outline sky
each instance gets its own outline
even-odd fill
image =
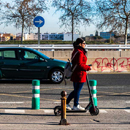
[[[45,24],[40,28],[40,32],[43,33],[62,33],[66,31],[65,28],[65,27],[60,28],[62,27],[60,27],[61,23],[59,23],[60,12],[54,13],[55,12],[55,8],[51,7],[49,11],[42,14],[39,14],[39,16],[42,16],[45,20]],[[91,34],[95,35],[96,30],[97,30],[95,25],[91,24],[89,25],[91,26],[87,26],[85,27],[81,25],[79,29],[80,33],[80,36],[87,36]],[[20,29],[16,29],[13,25],[13,24],[9,26],[5,26],[3,23],[1,26],[0,24],[0,32],[2,32],[11,33],[15,35],[17,33],[21,33],[21,27]],[[34,26],[34,27],[30,32],[34,33],[37,33],[38,32],[38,28]],[[25,30],[24,33],[29,33],[29,32],[28,30]],[[12,1],[14,0],[8,0],[8,2]],[[1,0],[4,1],[6,0]]]

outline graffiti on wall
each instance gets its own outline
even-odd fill
[[[123,57],[119,58],[115,59],[117,58],[97,58],[92,62],[92,66],[93,70],[98,70],[103,71],[107,70],[114,71],[124,71],[130,69],[130,56],[129,58],[125,57]]]

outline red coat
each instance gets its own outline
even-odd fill
[[[72,58],[77,51],[79,52],[77,53],[72,61],[72,70],[75,66],[76,64],[77,66],[73,73],[71,77],[71,81],[76,82],[80,82],[81,83],[86,82],[86,73],[87,75],[86,71],[90,70],[90,66],[86,65],[87,61],[86,53],[85,49],[79,46],[77,46],[72,53]]]

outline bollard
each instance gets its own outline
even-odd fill
[[[66,91],[62,91],[61,94],[61,116],[60,125],[69,125],[69,123],[67,123],[66,116],[66,100],[67,92]]]
[[[40,80],[33,80],[32,83],[32,91],[33,95],[32,100],[32,109],[40,109]]]
[[[97,95],[96,97],[97,92],[96,88],[97,82],[96,80],[89,80],[89,83],[90,87],[93,100],[94,104],[94,106],[97,106]]]

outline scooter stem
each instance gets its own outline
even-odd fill
[[[93,105],[91,106],[94,108],[94,112],[95,110],[94,101],[93,100],[90,88],[89,83],[88,75],[86,75],[86,79],[88,87],[90,97],[90,101],[89,105]]]

